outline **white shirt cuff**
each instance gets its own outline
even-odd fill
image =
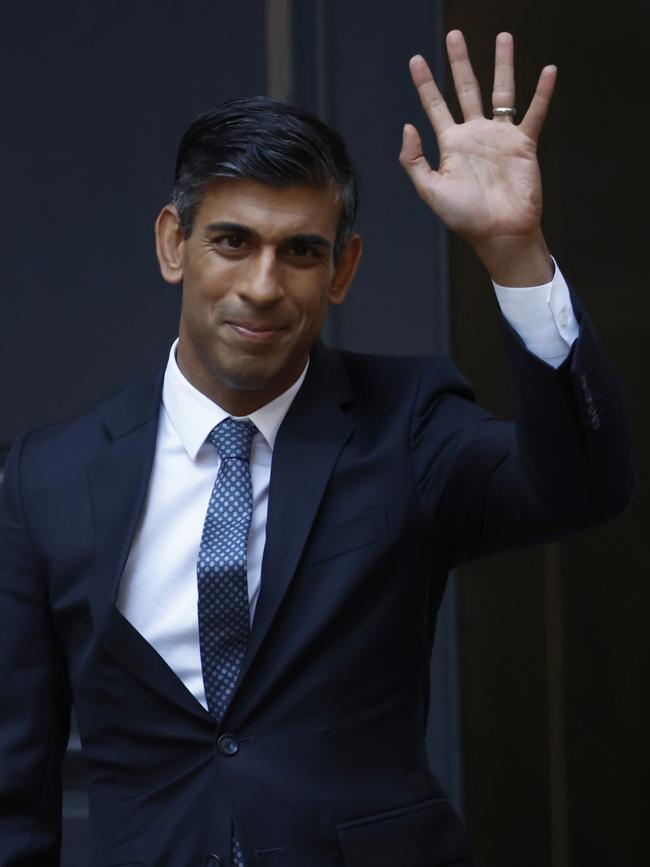
[[[556,369],[566,359],[573,343],[579,335],[579,328],[571,302],[569,290],[563,275],[553,259],[555,268],[554,278],[550,283],[529,287],[506,287],[493,283],[498,302],[504,317],[520,336],[528,350]]]

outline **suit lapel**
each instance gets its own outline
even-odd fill
[[[243,681],[272,623],[297,567],[327,484],[341,450],[354,429],[354,424],[341,407],[352,400],[353,394],[347,373],[338,354],[317,343],[312,353],[307,377],[282,424],[274,445],[260,595],[258,600],[248,648],[240,669],[239,682]]]
[[[209,720],[209,715],[155,650],[121,614],[116,607],[120,580],[125,567],[145,501],[155,450],[161,401],[162,377],[161,373],[140,381],[117,398],[109,407],[103,421],[107,442],[101,454],[89,468],[88,475],[96,545],[96,566],[89,595],[94,624],[103,645],[125,669],[168,698],[192,712]]]
[[[98,628],[104,624],[116,600],[120,580],[130,549],[144,503],[153,460],[157,433],[161,390],[161,377],[151,378],[134,385],[112,403],[104,416],[103,424],[107,438],[106,446],[90,467],[88,473],[95,536],[97,572],[90,594],[91,606],[95,623]]]

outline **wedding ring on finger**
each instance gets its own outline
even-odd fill
[[[517,113],[516,108],[512,107],[498,107],[493,109],[493,118],[503,118],[507,120],[513,120]]]

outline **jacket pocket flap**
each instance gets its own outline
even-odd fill
[[[382,504],[352,519],[341,523],[331,524],[316,530],[313,536],[308,542],[305,549],[303,566],[310,566],[322,561],[373,543],[387,539],[389,534],[387,517],[385,508]]]
[[[437,798],[337,825],[337,830],[346,865],[350,867],[366,867],[371,864],[375,867],[460,867],[471,867],[471,851],[467,833],[461,821],[448,800]]]

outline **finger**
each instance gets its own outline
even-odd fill
[[[434,80],[428,65],[422,56],[416,55],[409,61],[409,68],[413,82],[417,90],[422,105],[431,123],[437,137],[447,128],[456,124]]]
[[[430,200],[438,174],[430,166],[422,151],[422,145],[420,136],[416,128],[410,124],[404,124],[402,146],[399,158],[401,164],[409,176],[421,198]]]
[[[547,114],[557,77],[557,68],[552,65],[543,68],[538,81],[536,90],[530,105],[520,125],[520,129],[528,136],[536,141],[538,139]]]
[[[480,89],[472,68],[463,34],[459,30],[449,32],[446,39],[447,51],[450,63],[455,89],[463,115],[466,121],[476,117],[483,116],[483,110]]]
[[[501,33],[496,37],[495,58],[495,68],[492,101],[493,108],[515,108],[514,50],[513,37],[508,33]],[[500,117],[507,122],[512,119],[506,115]]]

